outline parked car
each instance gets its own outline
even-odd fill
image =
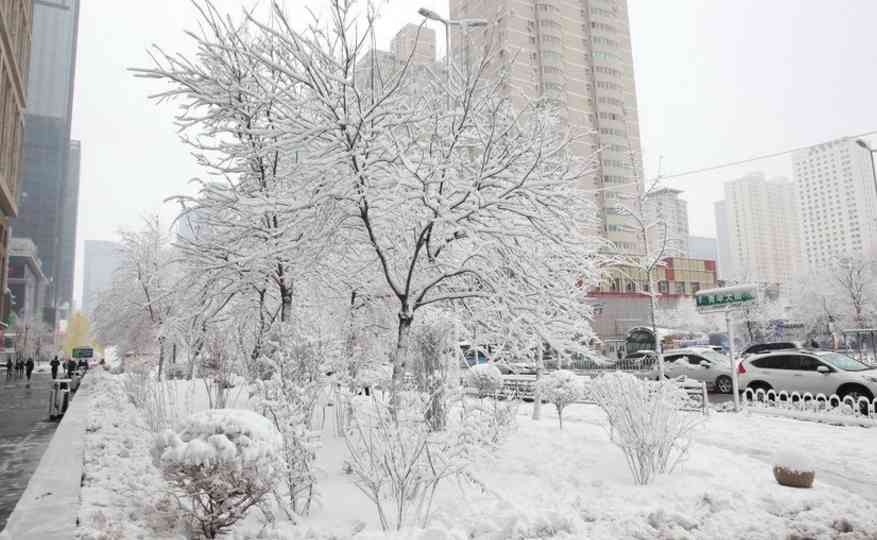
[[[744,357],[754,354],[761,354],[781,350],[792,350],[803,349],[803,346],[797,342],[788,341],[786,342],[761,343],[749,345],[742,353],[741,356]]]
[[[640,350],[628,354],[622,359],[615,363],[615,367],[618,369],[648,369],[655,365],[657,357],[655,351],[649,350]]]
[[[664,354],[664,367],[665,377],[671,378],[684,377],[707,383],[708,387],[714,388],[719,392],[729,394],[733,392],[732,379],[732,369],[730,361],[727,356],[717,352],[709,347],[693,347],[682,349],[675,349]]]
[[[770,390],[829,395],[836,394],[841,397],[850,396],[857,398],[861,395],[871,401],[877,393],[877,368],[862,363],[855,359],[845,355],[827,351],[797,350],[784,350],[745,357],[738,365],[739,380],[741,388]]]

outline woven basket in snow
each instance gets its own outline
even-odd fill
[[[790,470],[780,466],[773,466],[773,473],[776,480],[780,485],[799,488],[811,488],[815,478],[815,471],[806,471],[802,472]]]

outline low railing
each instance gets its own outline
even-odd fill
[[[534,400],[534,388],[537,377],[534,375],[503,375],[503,386],[498,396],[496,396],[502,399],[511,399]],[[685,409],[706,413],[708,412],[709,402],[706,383],[698,382],[693,382],[689,379],[688,383],[680,382],[684,387],[689,397],[690,406]],[[584,403],[593,404],[593,401],[586,397],[579,403]]]
[[[742,395],[742,402],[750,411],[832,423],[877,426],[877,399],[870,400],[866,397],[849,395],[841,396],[834,394],[828,395],[821,393],[813,394],[809,392],[793,392],[747,388]]]

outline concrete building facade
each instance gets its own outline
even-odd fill
[[[43,313],[47,283],[38,254],[38,247],[28,238],[12,238],[10,243],[9,256],[8,286],[12,294],[13,300],[12,310],[17,318],[27,320],[36,319],[40,321],[43,317]]]
[[[122,246],[116,242],[92,240],[85,240],[84,245],[84,268],[83,299],[83,312],[87,315],[92,315],[97,304],[98,294],[111,288],[113,274],[122,262]]]
[[[10,219],[17,215],[20,186],[22,148],[25,126],[25,111],[27,103],[29,64],[31,46],[32,0],[3,0],[0,4],[0,320],[0,325],[4,324],[8,313],[7,282],[8,247],[10,234]]]
[[[687,256],[689,248],[689,235],[687,201],[680,198],[681,190],[669,188],[662,188],[651,192],[646,196],[644,212],[647,223],[666,223],[666,230],[663,226],[652,227],[648,232],[649,249],[653,251],[665,247],[665,256]]]
[[[70,138],[76,58],[79,0],[54,0],[54,2],[33,2],[33,20],[23,158],[20,212],[13,225],[16,236],[30,238],[38,247],[44,271],[50,282],[47,304],[51,309],[72,302],[72,284],[73,264],[69,246],[75,243],[75,197],[78,201],[78,145],[71,142]],[[74,216],[65,215],[72,207]]]
[[[800,270],[800,246],[797,207],[793,183],[784,178],[766,179],[763,173],[750,173],[742,178],[724,183],[725,200],[716,205],[716,217],[720,262],[722,266],[722,279],[729,282],[749,282],[773,284],[788,284]]]
[[[582,188],[594,191],[604,234],[622,253],[640,253],[642,242],[629,226],[629,218],[618,211],[619,198],[641,192],[641,148],[627,0],[450,0],[450,19],[485,19],[489,24],[484,28],[455,27],[451,34],[452,57],[456,63],[479,57],[489,39],[499,62],[510,62],[508,91],[513,102],[522,105],[527,99],[542,97],[554,100],[561,108],[564,121],[577,130],[593,133],[572,147],[576,154],[587,158],[600,151],[595,174],[582,181]]]
[[[704,259],[718,261],[718,247],[716,238],[693,236],[688,236],[688,243],[687,257],[694,259]]]
[[[811,267],[823,266],[840,257],[850,254],[861,254],[872,258],[877,256],[877,180],[875,176],[871,149],[865,141],[846,138],[828,142],[796,152],[792,155],[797,203],[797,210],[800,215],[801,258]]]
[[[436,54],[436,34],[434,29],[424,26],[413,24],[407,24],[395,35],[390,44],[390,52],[399,60],[406,60],[410,57],[412,62],[418,64],[430,64],[435,62]]]

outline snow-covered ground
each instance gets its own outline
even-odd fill
[[[711,414],[698,430],[687,460],[672,475],[660,477],[650,486],[634,486],[623,455],[609,440],[603,413],[594,406],[578,405],[565,409],[563,432],[559,429],[553,407],[544,407],[542,421],[531,421],[529,406],[521,406],[517,429],[489,461],[474,464],[472,472],[482,485],[446,483],[438,496],[430,529],[387,535],[379,531],[373,506],[342,471],[346,450],[343,440],[334,437],[333,414],[327,414],[319,460],[321,501],[305,525],[261,531],[256,515],[233,531],[232,538],[483,539],[684,538],[721,539],[828,538],[863,539],[877,537],[877,431],[862,428],[840,427],[748,414]],[[150,439],[135,409],[122,393],[117,377],[107,376],[90,418],[79,538],[185,538],[176,525],[162,479],[148,457]],[[787,446],[806,454],[817,469],[814,489],[801,490],[779,486],[773,479],[771,459],[776,450]]]

